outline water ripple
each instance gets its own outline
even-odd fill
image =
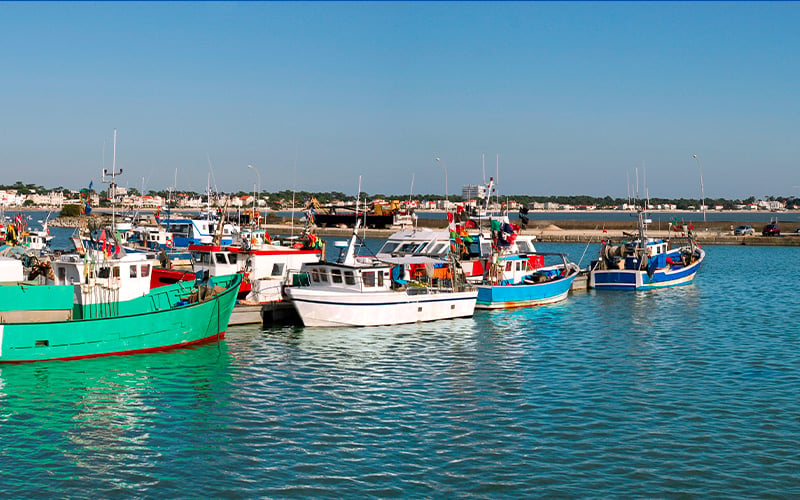
[[[795,248],[712,247],[697,283],[687,288],[637,294],[588,292],[552,306],[512,311],[481,312],[468,319],[386,328],[231,328],[225,342],[152,355],[0,367],[0,429],[4,444],[1,454],[3,496],[140,497],[459,497],[791,497],[799,495],[797,442],[800,437],[800,335],[786,311],[799,310]],[[731,274],[727,262],[750,262],[753,266]],[[562,245],[578,259],[584,246]]]

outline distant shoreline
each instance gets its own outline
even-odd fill
[[[614,213],[635,213],[631,210],[600,209],[586,210],[557,210],[529,209],[529,214],[555,213],[562,214],[584,214],[599,213],[603,214]],[[788,209],[775,212],[764,210],[707,210],[705,214],[775,214],[776,218],[783,214],[800,214],[800,210],[793,210]],[[6,212],[60,212],[62,207],[6,207],[2,210]],[[667,210],[654,210],[647,210],[647,213],[674,213],[703,215],[702,211],[681,209]],[[199,213],[205,211],[205,208],[175,208],[175,212]],[[416,209],[415,212],[420,213],[443,214],[447,212],[440,209]],[[113,209],[106,207],[92,207],[92,213],[110,214]],[[292,212],[291,208],[276,210],[270,208],[259,210],[263,213]],[[159,209],[147,208],[133,210],[145,213],[154,213]],[[117,209],[117,213],[130,213],[133,209]],[[519,211],[515,209],[507,212],[512,215],[516,215]],[[303,213],[302,209],[295,208],[294,213]],[[243,210],[249,210],[249,207],[242,207]],[[228,209],[229,213],[234,210]]]

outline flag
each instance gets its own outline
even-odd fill
[[[88,189],[91,190],[93,186],[93,180],[90,180],[90,182],[88,186]]]

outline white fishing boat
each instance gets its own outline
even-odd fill
[[[305,274],[300,285],[287,287],[286,292],[305,326],[373,326],[402,324],[473,316],[478,291],[468,285],[452,257],[447,265],[442,260],[417,256],[413,258],[413,263],[424,265],[431,272],[426,276],[407,276],[407,263],[402,259],[395,259],[391,262],[381,259],[355,257],[355,247],[359,222],[356,226],[345,255],[338,262],[305,263],[301,269]]]

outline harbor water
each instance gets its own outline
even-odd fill
[[[0,489],[3,497],[272,498],[412,497],[453,498],[800,497],[800,332],[795,321],[800,307],[798,249],[793,247],[708,246],[706,262],[692,286],[642,293],[582,291],[555,305],[511,311],[479,312],[467,319],[381,328],[231,327],[224,341],[165,353],[0,366]],[[577,262],[585,252],[584,244],[541,244],[540,251],[565,251]],[[584,255],[583,267],[598,250],[593,244]]]

